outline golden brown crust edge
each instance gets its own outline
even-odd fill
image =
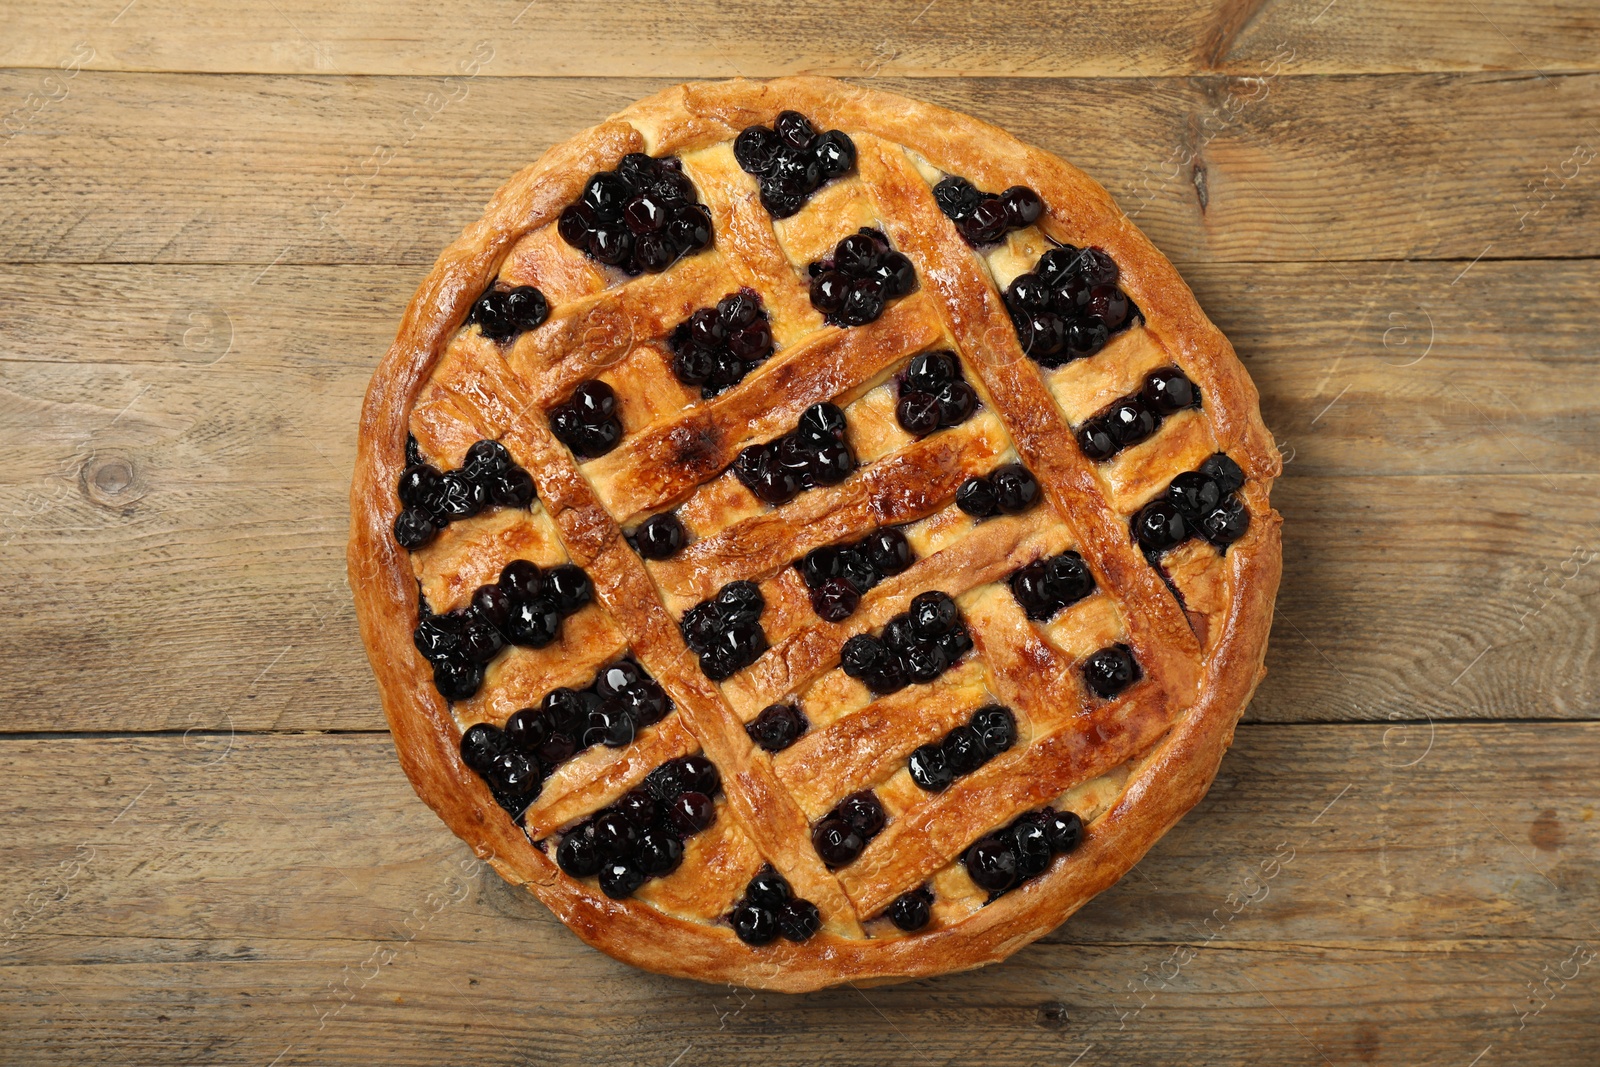
[[[821,77],[691,84],[668,88],[548,152],[497,192],[484,216],[445,251],[409,305],[396,340],[375,373],[363,406],[354,481],[348,568],[362,633],[402,765],[420,797],[507,880],[527,886],[586,942],[626,962],[661,974],[800,992],[848,982],[882,982],[935,975],[999,961],[1053,928],[1121,876],[1205,794],[1260,675],[1281,566],[1279,520],[1266,501],[1280,461],[1259,415],[1255,389],[1225,338],[1207,319],[1177,272],[1091,179],[1075,168],[978,120],[925,103]],[[1219,444],[1237,458],[1250,478],[1252,529],[1226,556],[1234,595],[1203,673],[1200,699],[1144,760],[1080,849],[1031,882],[948,928],[912,937],[856,941],[824,935],[752,951],[727,930],[673,919],[641,903],[593,897],[566,880],[495,804],[484,785],[458,760],[456,724],[410,641],[417,600],[410,568],[389,534],[395,511],[392,488],[402,467],[410,408],[446,341],[519,235],[550,221],[593,171],[609,168],[627,151],[671,152],[722,139],[791,106],[832,125],[863,130],[900,142],[942,168],[986,185],[1030,183],[1051,207],[1045,229],[1059,239],[1105,246],[1123,268],[1123,286],[1147,314],[1149,324],[1202,389]]]

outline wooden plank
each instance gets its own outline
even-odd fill
[[[1599,148],[1586,124],[1600,102],[1600,78],[1430,74],[1345,78],[900,80],[887,85],[987,118],[1080,164],[1108,187],[1162,248],[1184,265],[1270,261],[1491,258],[1595,255],[1594,229],[1582,224],[1600,196],[1600,183],[1588,180]],[[0,191],[12,209],[0,217],[0,260],[16,262],[428,263],[478,212],[495,187],[549,146],[666,83],[659,79],[382,79],[113,74],[82,71],[5,146]],[[0,73],[0,98],[25,96],[37,73]]]
[[[10,460],[0,474],[0,577],[18,609],[0,644],[15,696],[0,713],[0,729],[380,728],[375,693],[355,633],[343,568],[347,482],[359,398],[418,272],[409,268],[278,267],[252,286],[255,267],[41,267],[0,271],[0,300],[14,313],[0,324],[0,443]],[[1597,671],[1593,449],[1598,388],[1577,354],[1593,349],[1596,326],[1582,309],[1600,266],[1563,262],[1481,263],[1455,287],[1456,264],[1386,265],[1368,288],[1333,289],[1321,265],[1274,265],[1245,286],[1227,269],[1191,271],[1203,301],[1239,343],[1291,458],[1275,501],[1286,517],[1286,567],[1270,669],[1250,715],[1271,721],[1595,715]]]
[[[798,5],[748,0],[668,7],[630,0],[597,7],[469,1],[443,11],[419,1],[330,7],[305,0],[248,0],[225,8],[195,3],[173,7],[112,4],[69,14],[38,0],[22,0],[8,7],[8,39],[0,49],[0,66],[53,68],[86,44],[94,53],[80,62],[93,69],[235,73],[449,74],[486,42],[492,50],[487,65],[498,75],[664,76],[683,77],[769,76],[801,72],[929,77],[946,75],[1107,76],[1224,71],[1249,74],[1282,50],[1292,55],[1295,69],[1318,73],[1494,69],[1594,69],[1593,36],[1600,25],[1590,8],[1514,1],[1482,9],[1436,1],[1392,5],[1368,0],[1280,5],[1232,2],[1135,4],[1124,0],[1082,8],[991,0],[958,4],[895,0],[869,5]]]
[[[995,968],[906,985],[793,997],[653,978],[585,948],[533,899],[484,870],[409,792],[383,735],[243,738],[5,739],[0,758],[11,801],[0,812],[10,847],[0,857],[5,951],[0,956],[0,1012],[9,1063],[84,1062],[114,1044],[119,1064],[168,1063],[202,1049],[211,1064],[369,1063],[375,1047],[391,1062],[691,1063],[740,1061],[805,1064],[970,1062],[974,1048],[995,1064],[1192,1062],[1196,1046],[1217,1063],[1468,1063],[1492,1045],[1495,1063],[1582,1063],[1600,1041],[1600,996],[1590,904],[1600,862],[1592,756],[1600,725],[1443,726],[1421,760],[1394,745],[1387,727],[1243,727],[1210,796],[1125,879],[1042,943]]]

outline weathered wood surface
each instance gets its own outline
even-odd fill
[[[84,63],[98,69],[231,73],[450,74],[485,41],[493,47],[492,70],[500,75],[751,77],[806,72],[848,76],[1020,75],[1029,77],[1167,75],[1215,71],[1252,73],[1290,43],[1306,53],[1305,68],[1314,73],[1370,73],[1427,70],[1593,70],[1600,56],[1587,43],[1600,26],[1592,7],[1521,1],[1478,5],[1429,0],[1402,5],[1356,0],[1264,4],[1259,0],[1051,5],[998,0],[892,0],[866,5],[847,3],[777,4],[732,0],[690,4],[627,0],[601,5],[543,3],[526,0],[473,0],[444,7],[422,1],[331,6],[311,0],[247,0],[223,8],[196,2],[173,5],[112,0],[67,12],[42,0],[12,0],[0,66],[55,67],[86,43],[95,53]]]
[[[1594,256],[1598,231],[1582,222],[1598,201],[1600,75],[1421,74],[1360,77],[883,80],[883,85],[984,117],[1076,163],[1102,182],[1162,249],[1181,264]],[[0,148],[0,262],[430,263],[504,180],[546,149],[672,79],[505,79],[484,72],[471,79],[154,75],[78,72]],[[42,78],[38,71],[0,73],[0,99],[25,99]],[[1351,265],[1329,266],[1332,279],[1361,283],[1368,272]]]
[[[31,1063],[942,1064],[1574,1064],[1600,1062],[1600,825],[1593,769],[1600,746],[1600,470],[1597,466],[1600,10],[1594,3],[1329,0],[1072,5],[1017,2],[551,4],[504,0],[345,6],[296,0],[69,5],[13,0],[0,14],[0,577],[11,610],[1,634],[0,1062]],[[355,630],[342,562],[355,415],[368,375],[426,267],[504,179],[555,142],[673,80],[798,71],[859,77],[979,115],[1073,160],[1103,182],[1179,267],[1249,366],[1288,464],[1273,500],[1285,516],[1285,574],[1265,680],[1210,796],[1122,882],[1041,943],[995,969],[907,985],[789,997],[654,978],[586,949],[532,899],[484,870],[412,794],[393,757]]]
[[[1072,1062],[1087,1063],[1465,1063],[1491,1045],[1495,1063],[1584,1063],[1600,1043],[1599,935],[1591,907],[1600,872],[1600,789],[1592,772],[1600,725],[1245,726],[1209,797],[1127,877],[1040,945],[974,975],[796,998],[654,978],[590,952],[528,896],[489,873],[411,796],[383,734],[0,741],[0,773],[11,788],[0,822],[10,846],[1,857],[0,1023],[11,1062],[305,1064],[381,1059],[390,1063],[716,1063],[974,1063]]]

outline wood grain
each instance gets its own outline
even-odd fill
[[[492,43],[497,75],[725,77],[817,73],[851,77],[876,72],[897,76],[1008,75],[1039,77],[1253,72],[1285,46],[1292,48],[1297,68],[1309,73],[1463,70],[1595,69],[1597,54],[1583,43],[1600,25],[1592,9],[1529,2],[1500,3],[1480,9],[1433,0],[1397,5],[1364,0],[1266,5],[1254,0],[1198,4],[1110,2],[1081,8],[987,0],[959,3],[895,0],[875,4],[754,2],[747,0],[662,4],[631,0],[596,6],[469,0],[445,10],[418,0],[382,5],[364,3],[333,8],[307,0],[245,0],[221,10],[202,3],[89,7],[68,16],[40,0],[21,0],[8,7],[9,39],[0,48],[0,66],[54,67],[82,41],[93,45],[93,69],[235,73],[448,74],[483,41]]]
[[[1595,229],[1581,224],[1600,198],[1600,182],[1591,180],[1600,134],[1590,119],[1600,102],[1600,74],[1557,77],[1426,74],[1350,78],[1039,80],[1024,79],[899,81],[888,85],[991,121],[1082,166],[1111,191],[1159,247],[1183,266],[1248,262],[1593,256]],[[0,216],[0,260],[13,262],[400,263],[428,265],[505,179],[559,141],[666,83],[660,79],[362,79],[109,74],[82,71],[5,146],[0,191],[12,209]],[[25,96],[38,74],[0,73],[0,98]],[[1354,281],[1368,272],[1340,267]]]
[[[1207,1062],[1250,1063],[1465,1063],[1492,1042],[1498,1063],[1576,1063],[1600,1038],[1600,989],[1590,969],[1537,1009],[1526,988],[1597,940],[1588,907],[1600,868],[1592,758],[1600,726],[1441,726],[1426,751],[1396,743],[1390,727],[1244,727],[1211,795],[1126,878],[1045,941],[996,968],[908,985],[790,997],[662,979],[636,972],[584,947],[531,898],[483,869],[409,793],[384,735],[0,741],[0,769],[14,793],[0,820],[13,847],[0,856],[6,947],[0,963],[0,1016],[11,1062],[83,1062],[114,1045],[119,1064],[170,1063],[204,1050],[206,1063],[367,1063],[376,1048],[392,1063],[644,1062],[901,1063],[966,1062],[976,1046],[994,1063],[1066,1062],[1093,1044],[1083,1063],[1190,1063],[1200,1042]]]

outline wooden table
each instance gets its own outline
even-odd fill
[[[1332,0],[1072,5],[1022,0],[644,3],[110,0],[79,5],[9,0],[0,14],[0,498],[6,694],[0,721],[0,1063],[471,1064],[1593,1064],[1600,1060],[1600,530],[1600,359],[1600,5],[1593,0]],[[342,563],[357,406],[370,372],[431,260],[517,167],[628,102],[683,78],[799,71],[859,77],[985,117],[1072,160],[1100,179],[1177,264],[1247,362],[1288,462],[1274,499],[1285,517],[1286,567],[1266,680],[1208,799],[1117,887],[1006,965],[932,981],[796,997],[657,979],[586,949],[535,901],[488,874],[413,795],[394,758],[357,636]]]

